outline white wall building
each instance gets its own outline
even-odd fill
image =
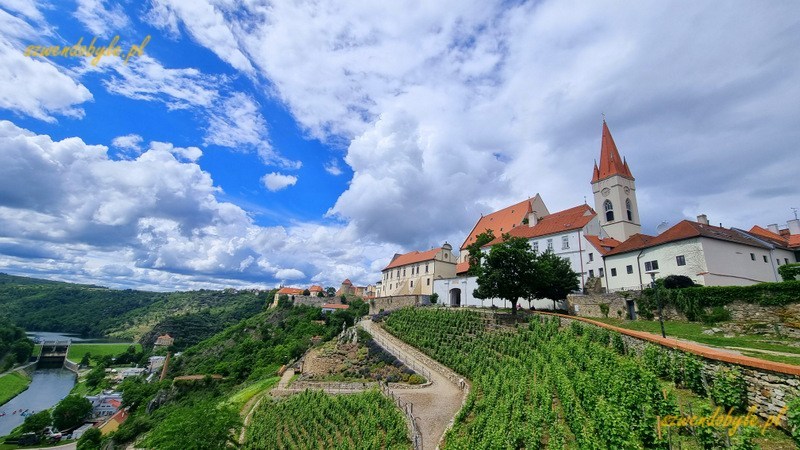
[[[376,290],[377,297],[384,297],[406,295],[432,295],[434,282],[438,279],[455,277],[457,259],[453,254],[451,245],[446,243],[440,248],[436,248],[423,252],[415,251],[404,254],[395,254],[392,260],[382,271],[382,277],[380,283],[380,291]]]

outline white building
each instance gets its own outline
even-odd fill
[[[456,258],[452,253],[452,246],[446,242],[441,248],[436,248],[423,252],[415,251],[404,254],[395,254],[391,261],[382,271],[382,277],[376,293],[377,297],[384,297],[406,295],[429,295],[433,293],[433,284],[435,280],[456,276]]]
[[[86,396],[85,398],[90,401],[92,407],[92,411],[91,413],[93,418],[99,418],[111,416],[118,411],[121,405],[122,398],[122,394],[118,392],[106,392],[92,396]]]

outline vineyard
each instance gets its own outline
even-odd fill
[[[534,320],[515,329],[486,331],[480,312],[411,308],[392,312],[385,321],[386,329],[471,380],[474,387],[445,438],[444,449],[505,449],[528,448],[567,449],[610,449],[675,448],[673,436],[658,433],[657,416],[680,413],[675,394],[662,388],[663,383],[640,359],[626,355],[625,345],[619,336],[602,329],[575,324],[567,329],[559,330],[558,318],[542,321]],[[686,448],[717,448],[718,435],[707,436],[699,432],[679,438]],[[732,448],[753,448],[752,429],[746,429],[729,440]],[[678,370],[688,383],[694,383],[691,360]]]
[[[411,445],[404,416],[395,406],[393,402],[376,391],[370,391],[359,394],[330,396],[320,391],[305,391],[282,400],[265,402],[259,406],[247,431],[244,449],[285,448],[316,449],[409,449]]]

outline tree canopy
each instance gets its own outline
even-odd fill
[[[478,235],[474,243],[468,246],[470,266],[470,274],[477,276],[478,287],[473,294],[477,299],[498,298],[512,302],[512,314],[516,314],[518,299],[548,298],[554,301],[566,298],[566,295],[578,288],[577,274],[572,269],[569,260],[560,257],[549,251],[540,255],[532,250],[527,239],[504,234],[502,242],[492,246],[487,254],[481,247],[494,240],[492,230]]]
[[[76,395],[69,395],[61,400],[52,412],[53,422],[57,429],[63,430],[75,427],[81,424],[92,409],[92,405],[86,398]]]

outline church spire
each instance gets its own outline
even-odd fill
[[[620,155],[606,123],[604,119],[603,121],[600,162],[599,165],[595,164],[595,169],[593,174],[592,183],[614,175],[619,175],[634,180],[626,161]]]

